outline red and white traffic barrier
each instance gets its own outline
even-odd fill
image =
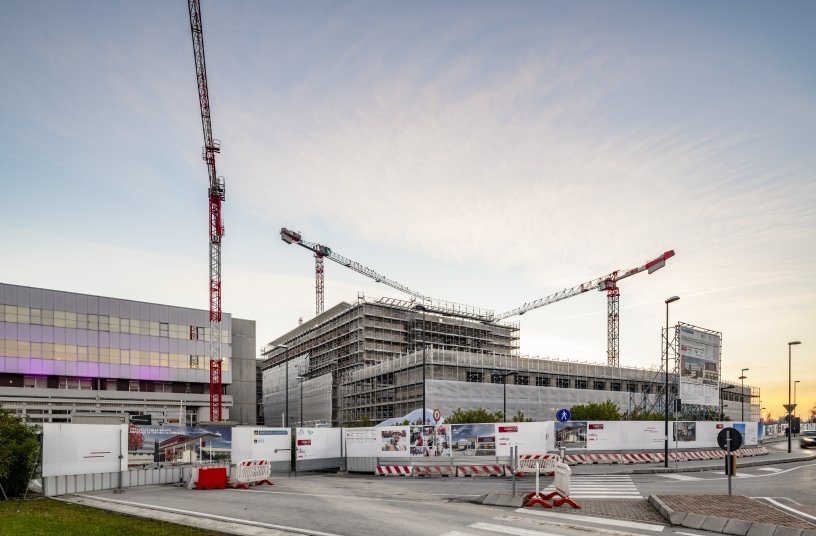
[[[504,476],[506,471],[510,470],[508,466],[498,465],[464,465],[460,466],[457,466],[458,471],[456,476],[471,476],[475,477],[482,476]]]
[[[392,465],[390,466],[376,466],[376,474],[382,476],[412,476],[412,466],[396,465]]]
[[[274,485],[269,479],[271,472],[271,466],[268,460],[264,459],[251,459],[241,461],[236,465],[235,478],[236,484],[232,487],[239,488],[248,489],[250,485],[258,485],[263,484]]]
[[[456,466],[445,465],[447,466],[413,466],[413,476],[456,476]]]

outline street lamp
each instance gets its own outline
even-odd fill
[[[503,385],[503,421],[507,423],[506,414],[506,380],[508,376],[514,376],[518,375],[518,371],[514,369],[506,372],[495,371],[490,375],[495,378],[501,377]]]
[[[789,350],[789,382],[788,405],[790,408],[791,400],[791,348],[793,345],[797,345],[801,344],[801,341],[792,341],[788,342]],[[791,445],[792,425],[791,412],[789,409],[788,414],[788,453],[791,453]]]
[[[288,352],[289,346],[285,344],[279,344],[271,348],[269,352],[270,353],[278,349],[282,349],[286,350],[284,362],[285,372],[285,409],[283,422],[283,426],[286,427],[288,426],[289,418],[288,411],[289,413],[289,402],[288,361]]]
[[[422,425],[426,424],[426,338],[427,334],[426,325],[426,308],[420,304],[414,306],[415,310],[422,310],[422,331],[423,335],[422,344]]]
[[[741,421],[745,422],[744,415],[744,400],[745,396],[744,391],[744,379],[746,379],[745,372],[749,370],[748,368],[741,369],[741,374],[739,378],[741,381],[741,388],[740,392],[741,404]]]
[[[666,340],[665,347],[666,363],[664,387],[665,401],[665,411],[664,430],[665,434],[664,449],[664,467],[668,469],[669,453],[668,455],[669,437],[668,425],[669,419],[669,384],[668,380],[669,358],[669,304],[679,300],[679,296],[673,296],[665,300],[666,308],[666,331],[665,336]]]
[[[723,400],[723,395],[725,390],[732,389],[736,386],[733,385],[730,385],[720,388],[721,416],[721,420],[724,420],[724,416],[723,407],[724,409]]]
[[[296,378],[300,384],[300,401],[299,405],[300,411],[300,426],[303,427],[303,384],[306,378],[300,373]]]

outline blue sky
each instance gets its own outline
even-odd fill
[[[753,3],[749,2],[204,2],[202,8],[215,138],[223,141],[218,171],[225,176],[224,308],[237,316],[257,319],[259,346],[314,314],[313,260],[306,251],[280,242],[277,232],[282,225],[428,295],[502,311],[621,268],[629,268],[672,248],[678,254],[664,270],[621,283],[621,363],[647,367],[658,362],[664,298],[678,294],[671,318],[722,331],[725,377],[735,378],[744,366],[778,415],[786,380],[787,341],[801,338],[793,366],[803,404],[816,404],[816,127],[816,38],[811,31],[816,9],[812,2]],[[0,26],[0,141],[2,189],[3,281],[207,308],[207,185],[186,2],[11,2],[6,2]],[[588,293],[521,317],[522,354],[603,362],[606,354],[606,299],[601,293]],[[399,294],[327,262],[326,303]]]

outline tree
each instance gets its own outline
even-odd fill
[[[363,415],[358,421],[350,421],[346,422],[344,426],[348,428],[367,427],[374,427],[374,423],[367,415]]]
[[[32,473],[37,464],[39,451],[39,440],[37,432],[31,427],[17,419],[11,412],[0,408],[0,484],[8,497],[21,496],[26,491]]]
[[[491,413],[482,408],[463,410],[460,407],[444,420],[446,424],[458,424],[481,423],[494,423],[503,421],[503,415],[501,411],[498,411]]]
[[[511,422],[531,422],[534,420],[531,418],[526,418],[522,411],[517,411],[517,415],[512,418]]]
[[[621,416],[618,410],[618,406],[610,400],[600,403],[592,403],[572,406],[570,410],[571,414],[571,420],[600,420],[609,421],[620,420]]]

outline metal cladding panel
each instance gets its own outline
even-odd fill
[[[65,293],[66,303],[65,308],[66,306],[66,311],[70,311],[75,312],[77,311],[77,306],[78,298],[77,294],[68,292],[69,293]]]
[[[42,308],[42,297],[43,291],[40,289],[31,288],[29,296],[30,296],[30,302],[29,306],[33,308]]]
[[[67,307],[67,294],[64,292],[54,292],[54,310],[65,311]]]

